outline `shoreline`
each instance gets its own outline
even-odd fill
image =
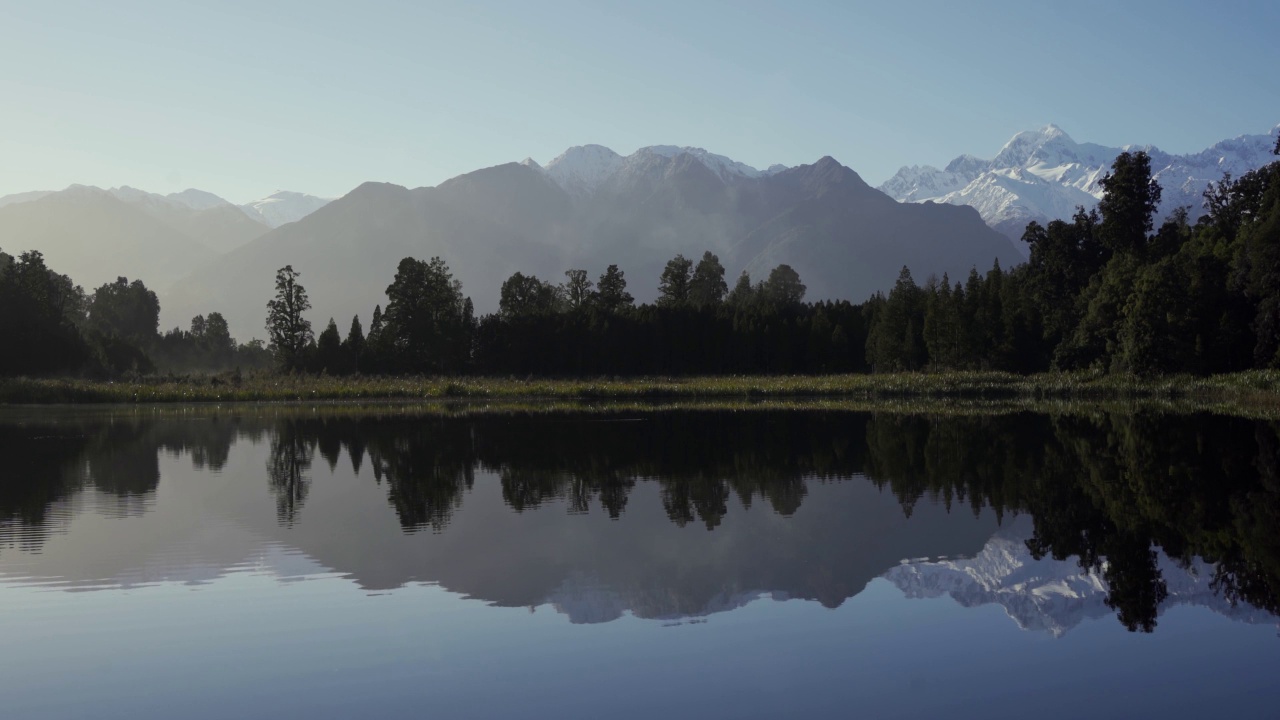
[[[1175,376],[1144,378],[1088,372],[1054,373],[1024,376],[998,372],[961,372],[784,376],[739,376],[564,379],[527,379],[475,377],[349,377],[264,375],[236,380],[225,375],[176,378],[157,377],[126,381],[18,378],[0,379],[0,405],[182,404],[187,403],[290,403],[316,401],[401,402],[424,401],[525,401],[534,403],[620,401],[786,401],[817,400],[878,402],[911,400],[1012,401],[1017,404],[1045,401],[1188,401],[1197,404],[1237,406],[1242,409],[1280,411],[1280,371],[1266,370],[1205,377]]]

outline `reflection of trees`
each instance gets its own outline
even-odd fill
[[[131,513],[145,508],[159,481],[158,453],[187,454],[196,468],[221,469],[237,437],[269,442],[267,474],[281,524],[294,524],[306,499],[315,455],[336,471],[345,450],[353,473],[372,472],[405,530],[444,530],[464,501],[479,467],[498,475],[504,501],[518,513],[558,502],[571,513],[603,512],[620,518],[637,483],[656,482],[664,510],[674,523],[718,528],[737,506],[763,502],[782,516],[799,512],[809,484],[864,473],[898,500],[907,515],[921,501],[938,501],[949,508],[1031,514],[1035,532],[1027,544],[1035,557],[1076,558],[1083,568],[1102,574],[1111,589],[1107,601],[1127,628],[1152,630],[1168,591],[1155,559],[1157,548],[1179,563],[1201,558],[1215,565],[1213,586],[1223,597],[1280,612],[1280,425],[1237,418],[1117,413],[934,417],[887,414],[744,412],[690,412],[432,416],[312,415],[275,417],[224,415],[172,420],[144,415],[36,423],[0,423],[0,446],[7,451],[0,472],[0,533],[37,545],[48,529],[51,507],[85,489],[98,489]]]
[[[473,486],[475,462],[471,429],[465,422],[435,418],[362,424],[362,440],[376,479],[387,481],[389,498],[405,531],[429,527],[436,531],[443,529],[461,504],[463,493]]]
[[[87,489],[97,489],[111,505],[110,514],[127,515],[144,512],[160,481],[159,452],[165,450],[174,454],[189,453],[196,468],[220,468],[227,458],[236,428],[212,419],[198,423],[186,422],[175,423],[134,414],[77,417],[42,416],[38,412],[31,418],[0,423],[0,451],[5,459],[0,465],[0,538],[20,538],[24,547],[37,548],[51,529],[50,508]],[[15,526],[22,531],[7,530]]]
[[[1184,563],[1198,557],[1217,565],[1214,583],[1229,599],[1242,600],[1272,612],[1280,611],[1280,543],[1274,530],[1280,517],[1280,486],[1266,468],[1275,466],[1277,435],[1275,426],[1241,419],[1140,413],[1050,417],[1042,415],[938,419],[878,416],[868,427],[868,474],[895,493],[906,510],[925,496],[948,502],[963,498],[976,509],[988,503],[998,511],[1030,512],[1036,529],[1028,545],[1034,557],[1077,558],[1083,568],[1101,573],[1111,587],[1107,601],[1127,628],[1151,631],[1167,591],[1153,547]]]
[[[11,542],[16,540],[21,547],[28,549],[41,544],[48,531],[49,511],[52,506],[82,490],[87,484],[82,457],[90,438],[68,426],[37,427],[0,424],[0,449],[4,450],[0,468],[0,537]]]
[[[271,440],[270,453],[266,465],[269,484],[277,503],[277,519],[282,525],[289,526],[293,525],[308,493],[310,481],[306,474],[311,466],[315,442],[300,431],[299,422],[285,421],[279,424]]]

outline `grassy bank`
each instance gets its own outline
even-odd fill
[[[362,377],[293,376],[152,378],[112,382],[71,379],[0,379],[0,404],[166,403],[343,400],[595,400],[752,400],[798,398],[826,398],[877,401],[901,399],[1012,400],[1072,400],[1189,399],[1246,406],[1280,407],[1280,371],[1254,371],[1204,378],[1185,376],[1141,378],[1090,373],[1061,373],[1024,376],[993,372],[911,373],[874,375],[788,376],[728,376],[724,377],[534,380],[502,378]]]

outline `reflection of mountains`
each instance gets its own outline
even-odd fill
[[[78,586],[216,577],[222,569],[281,562],[297,551],[373,590],[425,581],[502,606],[554,605],[576,622],[603,622],[628,612],[647,618],[681,618],[732,609],[761,596],[814,599],[834,608],[883,573],[913,596],[950,593],[966,605],[1000,601],[1024,627],[1068,628],[1080,619],[1114,611],[1129,628],[1151,629],[1163,607],[1189,599],[1221,609],[1238,599],[1274,611],[1280,553],[1274,531],[1280,496],[1275,467],[1276,429],[1268,424],[1232,419],[1140,416],[935,418],[819,413],[658,413],[627,417],[609,415],[349,416],[282,412],[276,417],[218,413],[168,421],[135,414],[0,422],[0,442],[13,462],[0,472],[0,545],[21,553],[22,574]],[[997,518],[1015,509],[1035,519],[997,533]],[[974,560],[897,566],[903,558],[964,556]],[[1180,563],[1203,573],[1190,586]],[[101,522],[125,514],[129,522]]]
[[[1023,630],[1046,631],[1058,638],[1087,619],[1102,618],[1114,612],[1107,604],[1108,585],[1100,574],[1083,571],[1076,560],[1034,559],[1027,545],[1033,534],[1031,518],[1021,515],[994,534],[979,553],[971,558],[905,562],[883,576],[910,598],[932,598],[947,595],[966,608],[998,603]],[[1169,594],[1158,610],[1162,614],[1174,605],[1202,606],[1238,621],[1253,623],[1276,622],[1276,616],[1243,603],[1233,603],[1213,588],[1214,568],[1198,559],[1186,564],[1176,563],[1161,551],[1158,564]]]

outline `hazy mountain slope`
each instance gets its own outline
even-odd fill
[[[213,194],[193,189],[165,196],[124,186],[108,190],[112,195],[136,207],[218,254],[229,251],[265,234],[271,229],[265,224],[250,217],[239,208]]]
[[[1225,171],[1237,176],[1275,160],[1271,153],[1280,125],[1265,135],[1247,135],[1223,141],[1196,154],[1171,155],[1151,146],[1108,147],[1090,143],[1077,143],[1058,127],[1051,124],[1039,130],[1018,133],[989,161],[966,155],[958,157],[942,169],[926,166],[904,167],[879,188],[899,201],[920,203],[928,201],[975,207],[987,223],[1013,238],[1019,238],[1028,222],[1070,217],[1078,206],[1093,208],[1102,194],[1100,183],[1117,155],[1126,150],[1144,150],[1151,156],[1153,173],[1164,190],[1158,217],[1165,217],[1177,207],[1187,207],[1193,221],[1203,213],[1202,195],[1210,182],[1220,181]]]
[[[972,209],[897,203],[830,158],[800,168],[759,172],[705,152],[676,152],[647,148],[625,158],[610,157],[602,148],[588,150],[574,174],[552,172],[567,160],[558,159],[545,169],[529,160],[475,171],[430,188],[414,189],[368,183],[297,222],[279,228],[195,272],[161,302],[167,323],[214,310],[225,313],[237,337],[259,336],[276,269],[288,263],[301,272],[315,308],[309,317],[318,330],[332,315],[344,329],[357,312],[365,324],[403,257],[444,257],[480,313],[496,311],[500,284],[516,270],[558,283],[568,267],[586,268],[594,279],[610,262],[620,264],[638,301],[654,300],[661,267],[678,252],[695,259],[708,249],[719,254],[732,280],[746,266],[760,279],[778,262],[795,264],[810,289],[809,297],[861,299],[892,285],[903,263],[910,263],[921,279],[933,272],[961,277],[973,266],[985,269],[997,258],[1007,264],[1018,257],[1010,242],[984,225]]]
[[[223,311],[237,337],[262,336],[266,302],[272,297],[275,270],[287,264],[300,271],[314,307],[309,316],[318,331],[334,316],[345,332],[353,315],[359,314],[366,328],[374,305],[387,302],[383,292],[391,282],[402,257],[425,259],[439,255],[447,261],[470,295],[478,288],[490,290],[496,306],[497,286],[515,270],[549,275],[564,263],[557,249],[544,239],[556,237],[557,214],[567,214],[568,196],[536,172],[514,163],[463,175],[434,188],[409,189],[389,184],[367,183],[299,221],[284,226],[195,272],[161,302],[166,321],[213,310]]]
[[[35,201],[51,194],[56,191],[29,191],[0,197],[0,207],[18,203]]]
[[[1005,268],[1021,258],[1007,239],[984,225],[974,210],[933,204],[919,205],[899,203],[867,185],[856,173],[828,157],[813,165],[782,171],[768,182],[787,186],[797,197],[796,203],[750,233],[737,248],[734,261],[758,280],[779,263],[792,264],[806,284],[810,298],[845,298],[861,300],[875,290],[885,290],[893,284],[903,264],[909,266],[918,282],[932,275],[950,274],[952,280],[963,279],[973,267],[985,272],[997,258]]]
[[[32,249],[41,250],[49,266],[90,290],[119,276],[142,279],[151,288],[162,291],[180,277],[210,260],[215,254],[198,242],[138,208],[96,188],[75,186],[63,191],[50,194],[37,200],[0,207],[0,248],[13,254]]]
[[[330,202],[330,199],[318,197],[302,193],[286,191],[279,191],[267,197],[239,206],[241,210],[252,218],[271,228],[275,228],[301,219],[314,212]]]

